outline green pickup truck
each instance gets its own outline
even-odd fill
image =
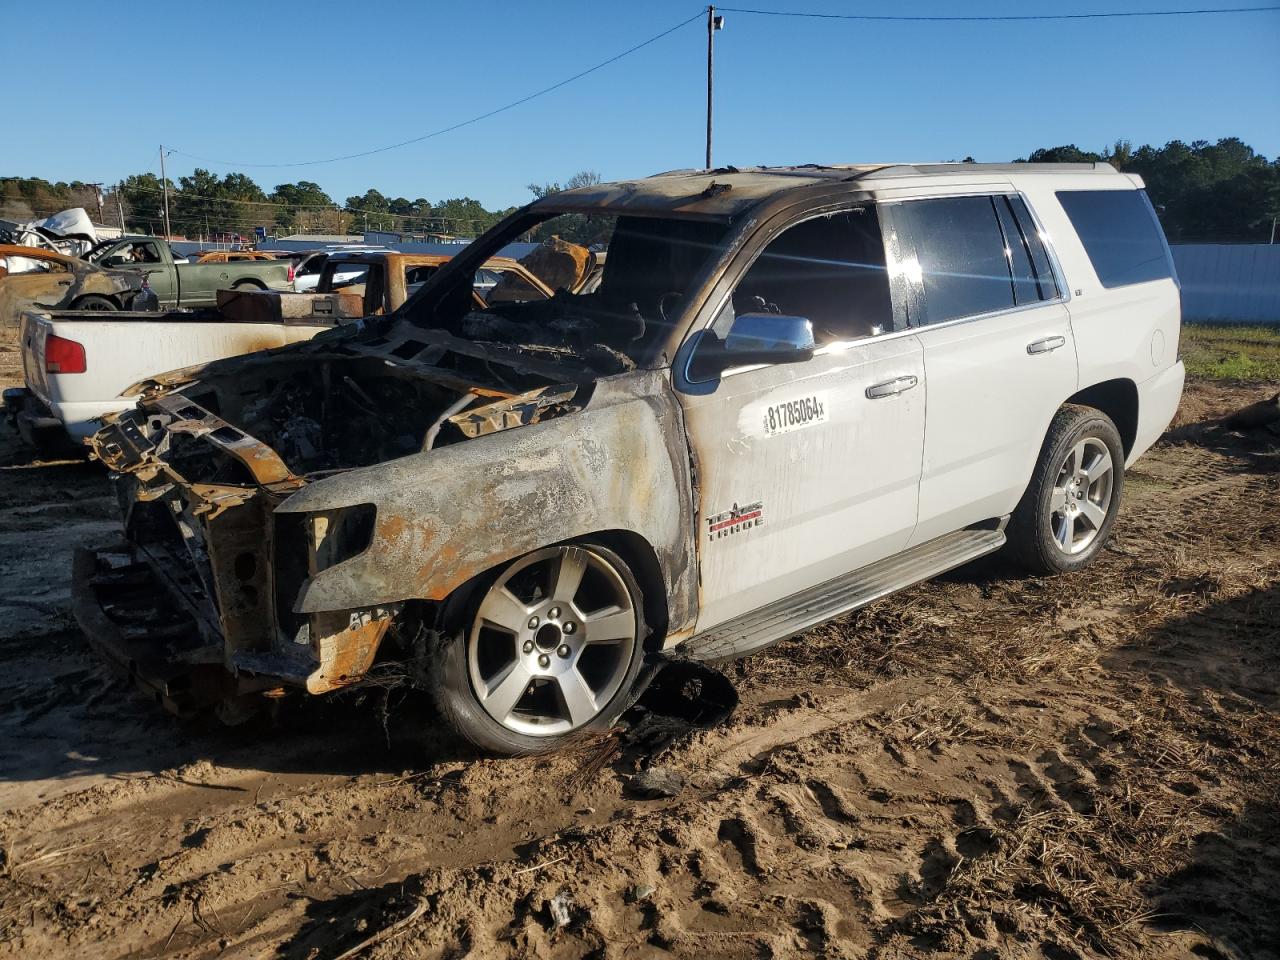
[[[216,304],[216,291],[223,289],[262,290],[292,290],[291,264],[290,260],[239,260],[221,263],[190,263],[176,254],[164,239],[148,236],[127,236],[102,242],[84,255],[84,259],[100,267],[136,270],[147,273],[149,284],[164,308],[210,306]],[[121,305],[110,303],[108,298],[102,298],[105,302],[81,309],[120,309]]]

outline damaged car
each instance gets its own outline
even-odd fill
[[[74,310],[116,310],[128,308],[143,287],[143,276],[132,271],[102,268],[76,257],[49,250],[20,246],[0,245],[0,326],[17,327],[22,310],[35,305]],[[21,272],[10,272],[10,264],[23,264]]]
[[[73,596],[76,616],[92,643],[160,702],[181,714],[212,706],[234,721],[272,697],[340,691],[390,666],[431,692],[448,724],[479,747],[507,754],[546,750],[610,725],[640,692],[648,661],[662,653],[709,661],[741,656],[1002,547],[1037,572],[1079,570],[1105,544],[1121,500],[1123,473],[1169,423],[1180,397],[1179,295],[1163,236],[1138,181],[1104,165],[961,164],[694,170],[564,191],[517,211],[454,258],[399,310],[322,333],[309,342],[151,379],[137,404],[89,440],[118,480],[124,539],[76,553]],[[608,252],[597,285],[544,298],[476,301],[476,272],[507,243],[556,235]]]

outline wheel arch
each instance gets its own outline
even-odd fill
[[[125,307],[119,296],[112,293],[89,292],[81,294],[72,300],[65,309],[74,310],[87,298],[92,297],[104,299],[112,303],[116,310],[123,310]]]
[[[1063,403],[1091,407],[1107,415],[1115,424],[1120,435],[1126,459],[1134,448],[1138,429],[1139,397],[1137,386],[1131,379],[1118,378],[1097,383],[1082,389],[1067,399]]]
[[[552,547],[574,544],[597,543],[613,551],[625,562],[641,588],[645,623],[651,630],[645,646],[650,649],[660,647],[669,625],[668,597],[657,552],[644,536],[632,530],[608,528],[546,545]],[[447,597],[439,601],[425,599],[408,601],[414,608],[419,610],[432,604],[438,612],[442,622],[452,626],[469,609],[472,597],[503,569],[533,551],[526,551],[516,556],[506,558],[454,588]]]

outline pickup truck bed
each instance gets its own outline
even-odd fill
[[[27,310],[21,318],[20,341],[26,387],[4,391],[5,410],[26,441],[44,447],[71,439],[75,443],[99,429],[98,416],[131,408],[136,399],[122,395],[131,385],[160,373],[310,339],[333,324],[322,320],[289,320],[274,323],[233,321],[214,311],[173,311],[165,313]]]

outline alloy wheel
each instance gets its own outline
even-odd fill
[[[561,546],[534,552],[507,568],[482,597],[468,636],[467,660],[471,683],[479,704],[492,719],[513,732],[536,736],[560,735],[589,723],[613,700],[627,675],[636,649],[637,614],[631,592],[615,567],[602,556],[583,546]]]
[[[1060,469],[1050,497],[1050,528],[1056,544],[1064,553],[1075,555],[1087,550],[1100,533],[1111,509],[1114,489],[1114,462],[1108,446],[1099,438],[1087,437],[1078,442],[1068,453]]]

